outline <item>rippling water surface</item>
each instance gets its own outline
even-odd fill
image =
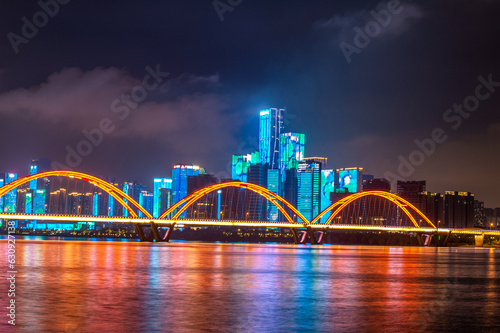
[[[17,307],[16,330],[30,332],[50,331],[59,332],[191,332],[204,331],[227,332],[282,332],[301,331],[348,332],[455,331],[500,331],[500,251],[491,249],[314,246],[188,243],[150,244],[133,242],[18,240],[16,293]],[[0,283],[2,310],[7,304],[7,283],[4,278]],[[0,330],[9,331],[4,314]],[[2,252],[6,254],[6,243],[2,240]]]

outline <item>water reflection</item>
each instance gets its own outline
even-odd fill
[[[27,332],[43,331],[72,332],[197,331],[210,330],[227,332],[284,331],[394,331],[481,330],[498,327],[500,320],[499,250],[414,248],[265,245],[190,243],[151,244],[128,242],[53,241],[33,239],[18,242],[17,312],[19,328]],[[7,290],[6,281],[0,281],[0,289]]]

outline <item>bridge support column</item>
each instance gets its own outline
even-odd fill
[[[482,235],[475,235],[475,247],[483,247],[484,243],[484,234],[480,234]]]
[[[290,228],[291,232],[292,232],[295,244],[306,244],[307,242],[307,238],[309,238],[311,243],[311,245],[322,245],[326,236],[326,230],[320,230],[315,232],[312,228],[305,228],[305,230],[294,228]]]
[[[153,232],[151,232],[147,237],[143,229],[151,226],[147,224],[146,225],[139,223],[135,223],[135,226],[137,230],[139,237],[140,241],[143,242],[153,242],[154,238]]]
[[[135,223],[135,225],[141,242],[169,242],[171,236],[174,228],[174,224],[167,224],[165,225],[152,222],[147,224]],[[159,228],[167,228],[165,235],[161,236]],[[144,230],[145,228],[152,230],[147,236]]]
[[[173,224],[167,224],[163,225],[163,224],[160,225],[153,222],[151,222],[151,227],[152,233],[156,242],[169,242],[172,233],[174,228]],[[158,228],[165,228],[167,229],[165,235],[162,237],[160,233]]]
[[[419,246],[423,246],[427,247],[430,246],[432,239],[434,235],[432,234],[417,234],[417,238],[418,240]]]

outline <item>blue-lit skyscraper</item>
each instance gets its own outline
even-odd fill
[[[158,218],[164,210],[168,209],[170,206],[171,195],[172,185],[172,179],[164,178],[154,178],[153,205],[153,214],[152,214],[154,218]],[[162,205],[162,193],[166,193],[161,189],[166,189],[171,194],[168,196],[168,200],[165,205]]]
[[[281,191],[280,180],[280,170],[276,169],[269,169],[267,179],[267,189],[275,194],[280,195]],[[267,220],[271,222],[280,222],[280,213],[277,207],[270,202],[267,202]]]
[[[176,203],[181,200],[187,196],[188,188],[188,177],[193,176],[198,176],[200,173],[200,167],[193,165],[174,165],[172,172],[172,205]],[[186,211],[180,216],[182,217],[186,217]]]
[[[198,176],[200,173],[200,167],[193,165],[174,165],[172,172],[172,204],[174,204],[187,196],[188,176]]]
[[[261,164],[268,164],[270,169],[279,169],[279,154],[280,133],[284,132],[284,120],[285,110],[283,109],[272,108],[260,111],[259,132],[259,151]]]
[[[139,195],[139,205],[146,209],[146,211],[147,211],[151,214],[153,213],[154,197],[153,193],[151,193],[147,191],[142,191]],[[144,217],[143,213],[139,211],[139,217]]]
[[[312,163],[300,163],[297,170],[298,186],[297,208],[304,217],[310,221],[321,212],[321,198],[320,194],[321,180],[321,163]]]
[[[51,163],[50,159],[42,158],[32,160],[30,167],[30,175],[33,175],[51,170]],[[43,178],[30,181],[30,189],[34,190],[39,189],[45,189],[48,194],[50,190],[50,178],[46,177],[47,178]]]
[[[3,212],[8,213],[15,213],[16,211],[17,195],[17,189],[13,189],[7,193],[1,198],[0,197],[0,201],[3,201],[3,207],[2,205]],[[17,174],[13,173],[2,173],[4,174],[0,174],[0,184],[5,185],[6,185],[16,180],[17,180]]]

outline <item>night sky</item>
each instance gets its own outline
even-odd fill
[[[366,173],[381,177],[392,174],[407,180],[427,180],[427,190],[439,192],[452,190],[472,192],[489,207],[500,207],[500,178],[498,173],[500,140],[500,74],[498,38],[499,1],[490,0],[445,0],[388,2],[384,1],[298,1],[222,0],[218,2],[219,14],[211,0],[143,1],[60,1],[58,12],[51,6],[53,17],[36,14],[42,10],[37,1],[1,1],[0,8],[0,171],[27,174],[30,159],[44,157],[68,166],[67,149],[75,149],[85,138],[83,131],[94,133],[101,125],[106,131],[100,144],[92,145],[90,155],[71,161],[73,169],[99,176],[115,176],[118,181],[139,181],[151,187],[153,177],[169,177],[173,163],[198,164],[221,178],[230,176],[230,156],[258,150],[258,117],[260,108],[287,107],[286,130],[306,133],[306,156],[327,156],[329,168],[363,166]],[[429,144],[424,147],[428,154],[416,152],[415,140],[426,141],[438,132],[435,152]],[[417,166],[397,172],[402,159],[411,158]],[[475,111],[453,112],[454,105],[465,102]],[[41,25],[36,32],[22,26],[35,20]],[[133,92],[141,101],[119,100]],[[378,26],[372,13],[390,13],[380,16]],[[150,90],[142,87],[144,78]]]

